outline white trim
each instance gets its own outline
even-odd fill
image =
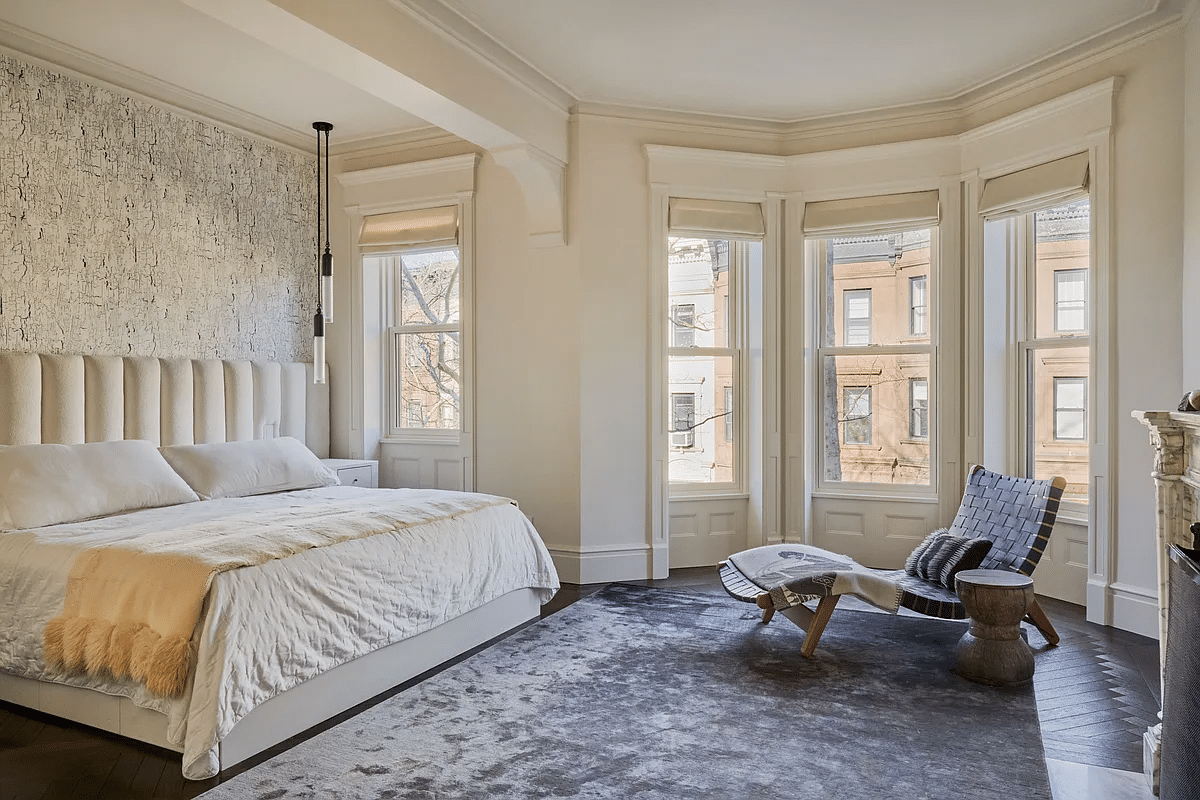
[[[628,580],[630,575],[645,575],[652,557],[657,561],[657,554],[650,544],[629,546],[618,545],[548,548],[561,579],[565,583],[577,584],[600,583]]]
[[[334,177],[342,186],[358,186],[395,180],[403,180],[425,175],[440,175],[449,179],[456,177],[474,185],[474,171],[480,157],[476,154],[471,154],[348,171],[339,174]]]

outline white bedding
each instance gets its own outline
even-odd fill
[[[63,542],[115,543],[132,531],[162,530],[235,515],[291,509],[359,496],[365,509],[377,502],[403,501],[406,491],[341,486],[253,497],[221,499],[140,511],[92,521],[0,534],[0,669],[20,676],[74,685],[131,698],[136,704],[168,715],[168,740],[182,748],[184,777],[200,779],[215,775],[219,766],[217,744],[242,717],[265,700],[307,679],[358,656],[437,626],[517,588],[537,588],[546,602],[559,586],[554,566],[536,530],[514,504],[501,502],[471,513],[307,551],[285,558],[217,574],[210,591],[204,618],[197,632],[198,658],[193,684],[181,699],[168,700],[152,695],[137,683],[62,673],[43,663],[42,636],[46,623],[61,610],[71,561]]]

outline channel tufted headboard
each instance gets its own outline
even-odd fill
[[[70,444],[121,439],[146,439],[158,445],[190,444],[291,436],[305,443],[319,457],[329,457],[329,385],[313,385],[311,363],[173,359],[142,357],[59,355],[0,351],[0,445],[48,443]]]

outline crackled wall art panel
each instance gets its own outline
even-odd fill
[[[0,54],[0,350],[291,361],[311,359],[311,318],[316,305],[315,160]]]

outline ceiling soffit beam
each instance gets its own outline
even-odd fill
[[[512,80],[386,0],[220,0],[183,0],[186,4],[301,61],[423,119],[498,156],[496,160],[516,177],[526,200],[534,244],[565,243],[562,180],[567,157],[567,111]]]

